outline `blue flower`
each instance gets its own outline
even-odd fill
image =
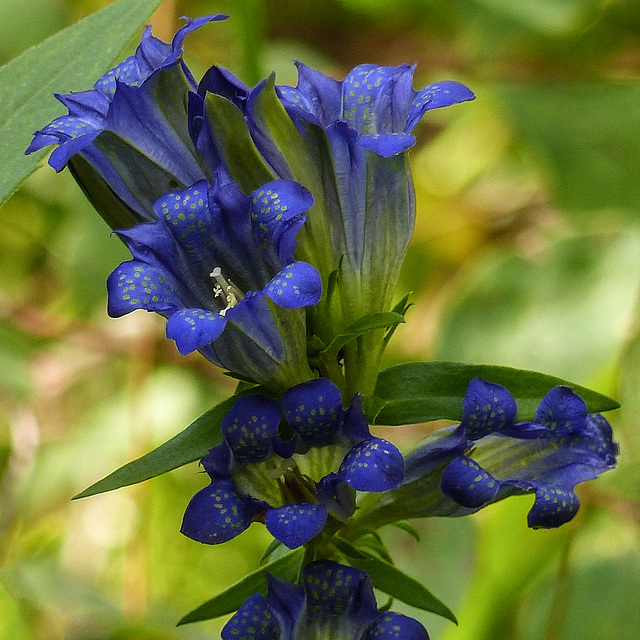
[[[152,36],[150,27],[146,28],[136,52],[101,77],[91,90],[56,96],[69,111],[68,115],[57,118],[36,133],[26,153],[31,153],[49,144],[58,144],[48,162],[58,172],[68,164],[87,195],[99,212],[113,228],[131,227],[136,223],[154,219],[153,204],[163,193],[188,187],[205,178],[212,179],[212,173],[201,160],[191,140],[185,105],[188,93],[196,88],[196,82],[182,59],[182,46],[187,35],[207,23],[226,19],[226,15],[216,14],[190,20],[175,35],[170,45]]]
[[[322,531],[330,514],[339,522],[346,520],[354,511],[354,491],[380,492],[400,486],[403,478],[403,457],[394,445],[370,434],[368,424],[360,408],[360,397],[355,395],[348,409],[343,409],[339,390],[330,380],[320,378],[296,385],[284,392],[281,403],[259,394],[240,397],[221,423],[224,442],[213,450],[201,461],[211,480],[210,485],[197,493],[187,506],[181,531],[191,539],[210,544],[225,542],[242,532],[255,520],[263,521],[274,537],[290,548],[302,546]],[[288,428],[294,435],[288,440],[281,439],[279,427],[283,413]]]
[[[301,573],[301,586],[295,585],[268,575],[268,594],[266,598],[259,594],[249,597],[224,627],[221,634],[223,640],[307,640],[311,638],[338,640],[428,640],[428,634],[422,625],[412,618],[397,613],[378,611],[371,581],[364,571],[322,559],[305,566]]]
[[[406,518],[439,515],[455,516],[466,515],[508,496],[532,493],[536,497],[528,516],[528,525],[533,528],[558,527],[575,517],[580,502],[574,490],[577,484],[594,478],[615,466],[618,447],[613,441],[611,427],[601,414],[588,414],[585,402],[567,386],[554,387],[542,400],[532,422],[516,423],[516,402],[503,386],[477,378],[470,381],[463,405],[463,419],[460,425],[440,430],[425,439],[419,447],[407,456],[405,480],[402,486],[386,495],[376,504],[369,504],[358,513],[356,527],[377,527],[384,523]]]
[[[381,67],[366,64],[355,68],[341,83],[298,63],[299,81],[297,87],[275,86],[273,76],[250,89],[222,67],[212,67],[200,82],[197,93],[190,96],[191,133],[202,156],[212,163],[222,162],[244,190],[255,188],[255,181],[269,175],[300,182],[310,190],[316,202],[300,235],[296,256],[317,266],[325,284],[339,268],[335,295],[316,311],[311,329],[325,344],[363,316],[391,309],[399,271],[414,226],[415,202],[407,152],[416,141],[411,132],[426,111],[473,99],[473,93],[461,83],[446,81],[430,85],[419,91],[412,90],[413,66]],[[367,371],[377,372],[378,350],[367,344],[360,355]],[[364,389],[355,380],[351,392]],[[225,123],[233,121],[237,126],[226,131]]]
[[[304,313],[299,308],[318,303],[322,289],[318,272],[308,263],[293,260],[296,233],[305,220],[305,213],[313,201],[308,191],[296,183],[281,180],[269,183],[245,197],[231,181],[210,187],[203,180],[186,190],[168,193],[153,205],[158,220],[117,232],[130,249],[134,259],[120,265],[108,278],[109,314],[116,318],[137,309],[157,312],[168,318],[167,333],[183,355],[198,349],[213,362],[250,379],[282,389],[312,376],[306,360],[306,337]]]

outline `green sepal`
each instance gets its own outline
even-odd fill
[[[416,608],[436,614],[453,622],[457,625],[457,619],[451,610],[419,582],[391,564],[374,556],[361,548],[356,548],[344,540],[336,539],[336,545],[345,556],[348,563],[352,566],[366,571],[372,582],[374,587],[390,596]]]
[[[311,186],[315,181],[316,172],[311,168],[316,166],[317,162],[312,156],[307,145],[283,106],[275,91],[275,72],[264,80],[261,87],[252,97],[250,109],[250,115],[251,121],[264,139],[269,141],[271,154],[278,155],[278,159],[271,158],[271,163],[275,166],[280,177],[299,182],[314,192]]]
[[[415,539],[418,543],[421,541],[421,537],[417,529],[412,525],[408,522],[404,521],[396,521],[391,525],[405,532]]]
[[[386,425],[400,425],[441,419],[462,420],[462,403],[469,381],[476,376],[505,386],[516,400],[519,420],[532,420],[540,401],[551,388],[560,385],[569,386],[585,401],[590,413],[612,410],[621,406],[615,400],[584,387],[553,376],[531,371],[491,365],[477,365],[449,362],[413,362],[392,366],[380,372],[377,379],[374,395],[383,405],[375,417],[375,424]]]
[[[141,482],[160,475],[202,458],[215,446],[222,441],[220,426],[221,421],[236,401],[238,396],[232,396],[203,414],[181,432],[154,450],[139,458],[126,464],[78,494],[73,499],[84,498]]]
[[[249,194],[264,184],[276,178],[258,151],[252,139],[244,116],[238,107],[229,100],[219,95],[207,93],[205,99],[205,112],[214,135],[216,147],[232,177],[245,194]]]
[[[276,551],[284,546],[280,541],[274,538],[265,550],[260,560],[260,564],[263,565],[269,562],[269,561],[272,556]]]
[[[304,547],[292,551],[246,576],[213,598],[204,603],[180,619],[178,626],[190,623],[216,618],[237,611],[247,598],[257,593],[267,596],[267,573],[284,580],[293,582],[297,579],[301,562],[304,555]]]
[[[386,312],[376,313],[364,316],[350,325],[341,333],[332,339],[330,343],[319,355],[321,357],[335,357],[344,346],[353,340],[366,333],[374,330],[397,326],[397,325],[405,322],[404,318],[400,313],[393,312]]]

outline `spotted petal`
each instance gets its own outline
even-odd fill
[[[361,640],[429,640],[429,637],[424,627],[417,621],[407,616],[392,612],[388,612],[380,615],[365,631]]]
[[[317,634],[315,637],[349,640],[360,637],[362,631],[376,616],[377,610],[370,581],[366,572],[329,561],[320,561],[307,565],[302,571],[301,582],[306,598],[306,618],[299,621]]]
[[[551,435],[558,436],[566,434],[576,435],[585,432],[585,426],[591,426],[587,421],[587,407],[585,402],[567,386],[557,386],[550,390],[540,403],[535,414],[534,422],[543,424],[548,429]]]
[[[257,395],[248,395],[238,399],[234,405],[221,422],[220,427],[224,438],[233,453],[236,462],[243,464],[265,460],[272,453],[272,440],[276,436],[281,416],[281,411],[278,402],[265,396]]]
[[[557,527],[569,521],[574,517],[578,510],[580,505],[578,497],[574,491],[557,486],[541,485],[536,488],[534,504],[527,516],[528,526],[535,529],[540,528],[550,528]]]
[[[111,273],[107,280],[108,300],[108,312],[111,317],[119,317],[137,309],[144,309],[148,311],[156,311],[160,313],[170,313],[181,305],[177,284],[170,274],[160,267],[153,266],[139,260],[132,260],[123,263]]]
[[[267,183],[252,193],[251,200],[251,214],[253,233],[257,244],[266,250],[273,247],[282,265],[292,262],[296,244],[295,237],[305,220],[304,214],[314,203],[313,197],[309,191],[299,183],[285,180],[280,180]]]
[[[497,494],[500,484],[493,476],[472,459],[466,456],[458,456],[445,469],[442,474],[441,487],[443,494],[463,506],[473,508],[480,507],[492,500]]]
[[[306,262],[296,261],[286,266],[264,287],[264,291],[268,297],[281,307],[293,309],[317,304],[322,296],[322,284],[320,276],[316,268]]]
[[[184,535],[196,541],[207,544],[219,544],[232,539],[249,527],[255,510],[248,501],[243,500],[236,491],[232,480],[217,480],[206,487],[197,492],[190,501],[184,515],[181,531]]]
[[[298,503],[285,505],[267,511],[265,521],[266,527],[272,535],[290,549],[294,549],[308,542],[323,530],[328,514],[327,508],[323,505],[318,503]]]
[[[473,100],[475,97],[474,93],[463,84],[453,81],[442,81],[426,86],[415,95],[406,123],[405,132],[411,132],[427,110],[444,107],[463,102]]]
[[[404,460],[398,449],[392,443],[380,438],[373,438],[363,441],[354,446],[344,459],[340,467],[339,474],[352,488],[362,491],[379,492],[384,491],[398,487],[402,483],[404,476]]]
[[[302,438],[309,445],[321,446],[331,444],[337,433],[343,412],[341,395],[337,385],[325,378],[319,378],[292,387],[283,394],[282,405],[287,422]]]
[[[166,331],[167,338],[174,340],[181,355],[185,355],[209,344],[216,340],[223,331],[226,325],[226,318],[218,313],[200,309],[191,308],[178,310],[167,320]]]
[[[413,96],[412,83],[413,67],[405,64],[397,67],[387,67],[370,64],[364,64],[356,67],[346,76],[342,84],[343,96],[343,118],[361,135],[387,134],[396,132],[404,133],[404,120]]]
[[[221,632],[222,640],[282,640],[281,627],[277,617],[265,598],[259,594],[255,594],[244,602],[240,608],[225,625]]]
[[[512,425],[517,413],[516,403],[510,392],[501,385],[488,382],[480,378],[475,378],[470,381],[463,402],[463,415],[462,424],[466,431],[467,436],[472,440],[476,440],[490,433]]]

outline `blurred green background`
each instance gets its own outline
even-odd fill
[[[435,640],[637,640],[640,634],[640,321],[640,3],[636,0],[395,0],[178,0],[165,2],[152,20],[155,34],[168,41],[183,16],[225,11],[233,18],[188,36],[186,58],[197,77],[213,62],[224,64],[250,83],[275,68],[280,83],[295,83],[294,58],[341,78],[356,64],[417,62],[416,87],[441,79],[461,79],[478,94],[475,102],[432,113],[419,128],[413,159],[419,219],[399,292],[413,291],[414,307],[392,343],[387,360],[445,359],[529,368],[560,376],[619,398],[624,407],[609,416],[622,448],[618,469],[578,489],[583,506],[575,521],[557,531],[529,531],[524,520],[531,498],[512,499],[466,519],[434,519],[416,523],[423,537],[420,545],[403,533],[382,530],[401,567],[436,593],[458,614],[460,626],[394,603],[394,608],[419,617]],[[184,506],[205,481],[193,464],[138,486],[72,503],[69,498],[114,469],[162,443],[231,391],[234,385],[197,355],[183,359],[164,337],[163,320],[142,312],[115,321],[106,317],[105,277],[128,254],[86,202],[66,171],[57,176],[48,166],[37,171],[0,210],[0,640],[153,640],[217,638],[222,620],[175,628],[178,618],[255,568],[270,537],[258,525],[223,547],[203,547],[178,534]],[[0,63],[62,28],[109,3],[104,0],[0,0]],[[434,425],[379,430],[405,448]]]

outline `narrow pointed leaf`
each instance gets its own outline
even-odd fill
[[[340,550],[348,555],[348,561],[352,566],[366,571],[372,581],[374,587],[394,598],[419,609],[430,612],[445,618],[457,624],[457,619],[451,610],[419,582],[406,574],[396,567],[372,555],[361,548],[356,548],[341,539],[340,544]]]
[[[322,354],[333,355],[338,353],[346,344],[367,332],[378,329],[393,327],[405,322],[404,318],[400,313],[392,312],[383,312],[364,316],[349,326],[344,332],[333,338],[329,345],[325,348]]]
[[[184,430],[151,452],[123,466],[77,495],[73,499],[84,498],[141,482],[173,470],[201,458],[207,454],[209,450],[221,442],[220,422],[236,401],[237,396],[232,396],[203,414]]]
[[[109,69],[117,56],[159,5],[162,0],[120,0],[55,34],[40,44],[29,49],[0,68],[0,137],[2,141],[2,171],[0,175],[0,205],[4,202],[15,190],[38,166],[47,151],[37,152],[29,156],[23,155],[34,132],[65,111],[64,107],[54,99],[53,94],[90,89],[98,78]]]
[[[187,614],[178,622],[178,626],[189,623],[211,619],[234,612],[240,607],[247,598],[256,593],[267,596],[267,573],[284,580],[294,582],[297,578],[301,560],[304,554],[304,548],[299,548],[277,559],[248,575],[224,591]]]
[[[516,399],[519,420],[532,420],[539,402],[552,387],[559,385],[569,386],[586,402],[590,413],[612,410],[620,406],[615,400],[579,385],[553,376],[531,371],[491,365],[477,365],[449,362],[413,362],[392,366],[379,373],[374,395],[384,404],[375,417],[375,424],[396,425],[423,422],[439,419],[461,420],[462,416],[462,401],[470,379],[477,377],[505,386]]]

